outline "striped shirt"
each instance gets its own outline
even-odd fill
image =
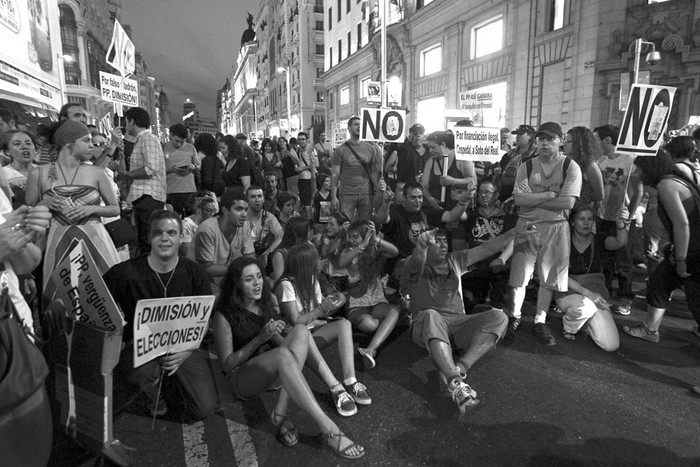
[[[137,170],[143,167],[150,178],[144,179],[130,179],[131,183],[127,200],[132,203],[145,195],[149,195],[154,199],[162,202],[166,202],[166,175],[165,160],[159,140],[148,128],[138,133],[137,137],[130,160],[130,170]]]

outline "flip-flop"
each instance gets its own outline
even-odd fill
[[[291,447],[297,444],[299,440],[299,435],[294,425],[284,416],[278,414],[273,410],[271,414],[271,422],[277,429],[276,439],[282,444],[287,447]],[[278,421],[281,416],[281,421]]]
[[[342,431],[335,433],[322,433],[322,436],[325,440],[326,445],[338,455],[343,458],[351,460],[358,459],[364,456],[365,452],[363,447],[357,443],[353,442],[341,450],[340,447],[342,442],[342,438],[353,441],[345,435]],[[348,454],[348,451],[355,447],[358,449],[359,454],[353,455]],[[332,440],[336,438],[338,439],[337,446],[334,446]]]

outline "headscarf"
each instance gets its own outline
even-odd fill
[[[57,148],[61,148],[75,141],[80,138],[91,134],[89,129],[83,123],[72,120],[65,120],[59,127],[54,134],[54,143]]]

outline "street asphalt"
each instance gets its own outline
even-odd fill
[[[377,357],[377,368],[358,372],[358,379],[366,385],[374,403],[360,407],[357,416],[342,418],[333,409],[329,394],[318,378],[308,372],[307,377],[323,408],[347,434],[364,446],[367,454],[359,461],[343,461],[322,444],[312,420],[293,406],[289,416],[301,433],[299,445],[287,449],[276,441],[269,417],[277,393],[271,392],[244,402],[232,400],[217,369],[217,383],[221,397],[221,409],[202,422],[188,425],[167,417],[156,420],[153,430],[145,408],[145,399],[138,398],[116,417],[114,424],[115,437],[128,447],[135,465],[174,466],[186,465],[237,466],[342,465],[425,466],[700,466],[700,397],[690,389],[700,383],[700,339],[692,333],[695,323],[686,307],[683,294],[676,294],[661,328],[661,342],[652,344],[623,334],[620,326],[644,320],[644,299],[636,298],[631,316],[615,316],[622,337],[619,351],[607,354],[582,334],[574,342],[561,338],[561,316],[552,313],[548,319],[558,343],[551,347],[540,345],[531,333],[533,307],[526,305],[524,323],[512,342],[501,343],[469,371],[468,382],[477,392],[481,402],[473,411],[460,416],[455,403],[440,394],[437,373],[426,351],[412,344],[407,328],[397,329]],[[96,457],[56,430],[51,466],[94,466]],[[329,349],[326,356],[336,375],[340,375],[337,353]]]

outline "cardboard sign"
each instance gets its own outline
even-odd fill
[[[628,105],[621,128],[616,149],[618,153],[642,156],[655,156],[663,141],[663,135],[666,130],[676,88],[669,87],[634,84],[631,90]]]
[[[133,43],[117,19],[115,21],[112,39],[106,55],[106,62],[117,70],[123,78],[128,76],[134,72],[135,68],[135,48]]]
[[[361,129],[360,140],[365,141],[399,142],[404,140],[405,136],[406,123],[406,112],[402,110],[387,109],[361,108]]]
[[[133,107],[137,107],[139,104],[138,84],[136,80],[124,78],[116,75],[100,71],[100,80],[101,94],[103,99],[108,101]]]
[[[502,156],[502,151],[500,145],[500,128],[495,128],[454,126],[452,130],[455,136],[455,156],[457,160],[499,162]]]
[[[202,340],[207,331],[215,298],[213,295],[201,296],[179,297],[161,299],[138,300],[136,308],[133,326],[134,334],[134,367],[140,366],[157,357],[170,353],[176,353],[199,348]]]
[[[70,317],[92,325],[100,329],[111,332],[122,331],[125,321],[121,312],[114,301],[103,280],[101,273],[84,242],[82,240],[68,250],[50,277],[56,285],[56,297],[62,300]]]

